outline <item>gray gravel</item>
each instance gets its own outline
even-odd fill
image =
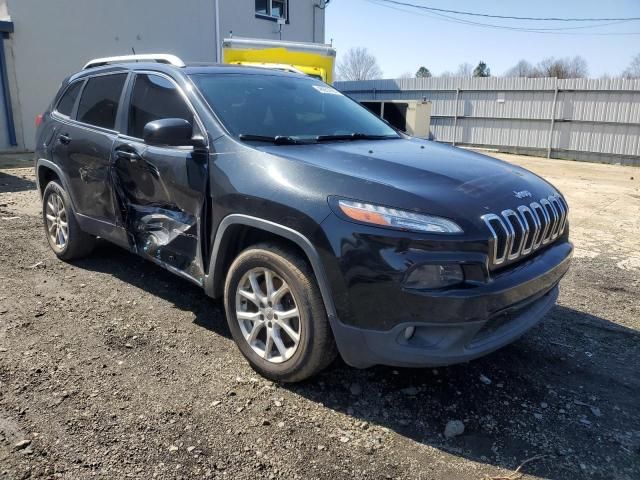
[[[523,460],[542,454],[523,468],[527,478],[577,479],[640,479],[640,306],[640,277],[638,271],[621,269],[605,253],[595,258],[577,258],[564,282],[559,304],[545,321],[517,342],[484,359],[458,366],[435,369],[396,369],[379,367],[359,372],[338,361],[317,378],[299,385],[277,385],[258,376],[248,367],[230,339],[221,303],[206,299],[196,287],[116,247],[102,243],[91,258],[71,264],[58,261],[47,247],[39,218],[22,205],[38,202],[28,170],[0,174],[0,478],[105,478],[242,478],[356,478],[475,479],[512,473]],[[445,428],[456,422],[457,436],[445,437]]]

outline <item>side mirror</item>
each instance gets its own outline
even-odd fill
[[[145,125],[143,132],[143,139],[146,144],[156,146],[171,146],[175,147],[184,146],[190,146],[199,147],[204,146],[204,140],[201,136],[193,137],[193,125],[188,121],[184,119],[174,118],[167,118],[150,122]]]

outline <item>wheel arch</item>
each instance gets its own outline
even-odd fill
[[[42,197],[45,188],[48,183],[53,180],[57,180],[61,183],[63,187],[67,192],[75,211],[75,205],[65,176],[59,166],[49,160],[43,159],[38,159],[36,166],[36,177],[37,187],[41,197]]]
[[[205,278],[205,291],[207,295],[216,298],[222,295],[225,278],[225,269],[239,252],[228,250],[231,244],[245,233],[247,228],[254,229],[259,232],[263,232],[265,239],[275,240],[279,239],[294,245],[310,264],[319,287],[323,302],[331,324],[337,319],[336,312],[329,285],[319,254],[309,239],[297,231],[283,225],[259,218],[241,214],[231,214],[224,218],[219,225],[215,237],[210,259],[210,263],[208,273]],[[227,255],[228,251],[233,252]]]

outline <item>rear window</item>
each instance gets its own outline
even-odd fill
[[[118,105],[123,86],[126,78],[126,74],[113,74],[100,76],[89,79],[87,84],[83,91],[78,108],[77,120],[81,122],[108,129],[114,129]]]
[[[66,116],[71,116],[72,111],[81,88],[83,81],[77,81],[69,86],[58,103],[56,110],[59,113]]]

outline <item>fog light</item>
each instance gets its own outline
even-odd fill
[[[460,264],[448,264],[436,265],[420,265],[412,269],[407,276],[404,283],[406,287],[414,289],[435,289],[453,285],[460,283],[464,280],[464,275]]]
[[[415,331],[415,326],[409,326],[411,327],[407,327],[404,331],[404,336],[406,340],[408,340],[414,335]]]

